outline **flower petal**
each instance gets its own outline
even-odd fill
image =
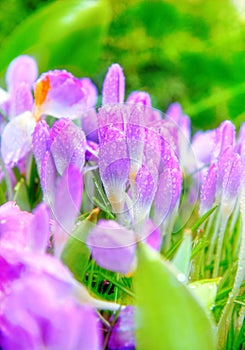
[[[92,256],[99,265],[104,268],[107,269],[125,274],[131,271],[133,267],[135,258],[136,249],[135,236],[133,231],[128,230],[120,225],[114,221],[110,220],[100,220],[96,226],[92,230],[88,237],[87,241],[87,245],[92,248]]]
[[[55,122],[51,130],[51,134],[50,136],[51,140],[51,144],[50,149],[54,159],[55,164],[59,173],[59,174],[63,174],[67,167],[71,164],[75,165],[78,169],[82,170],[85,161],[86,141],[85,135],[83,131],[71,121],[67,119],[62,119]]]
[[[42,120],[38,122],[35,128],[33,135],[32,143],[33,147],[33,153],[35,157],[36,162],[39,175],[41,174],[41,167],[44,156],[46,152],[50,147],[50,129],[46,121]]]
[[[21,55],[14,59],[9,65],[6,74],[6,80],[8,88],[8,90],[10,90],[17,84],[23,83],[27,83],[30,88],[32,84],[33,84],[37,77],[38,71],[37,65],[35,60],[31,57],[27,55]]]
[[[50,234],[49,226],[49,220],[50,220],[48,207],[45,204],[41,203],[33,212],[33,217],[30,223],[29,232],[29,243],[30,249],[34,252],[44,253],[46,250]]]
[[[57,118],[64,118],[75,119],[80,118],[82,114],[88,107],[88,100],[87,93],[82,82],[77,78],[76,78],[70,73],[64,70],[55,70],[42,74],[35,86],[35,115],[38,120],[43,114],[47,114]]]
[[[124,102],[125,84],[125,79],[123,71],[119,64],[114,64],[109,67],[109,68],[103,84],[102,97],[102,103],[103,105],[107,104],[111,104],[120,103]]]
[[[25,112],[12,120],[7,124],[3,131],[1,143],[1,149],[2,155],[4,162],[8,165],[14,165],[31,151],[32,141],[32,136],[34,129],[36,125],[36,121],[35,120],[30,112]]]

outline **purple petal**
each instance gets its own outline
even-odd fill
[[[25,112],[12,120],[7,124],[3,131],[1,143],[1,150],[3,159],[6,164],[11,165],[16,164],[19,160],[25,156],[31,151],[32,141],[32,136],[34,129],[36,125],[36,121],[35,120],[30,112]]]
[[[193,138],[192,143],[192,149],[193,151],[198,164],[199,165],[201,166],[205,164],[209,164],[211,162],[213,147],[214,149],[215,135],[215,130],[210,130],[212,131],[200,132],[196,133]]]
[[[54,212],[55,219],[64,232],[69,234],[72,230],[77,216],[79,215],[82,198],[83,186],[83,181],[82,176],[79,170],[73,166],[71,164],[59,180],[58,182],[55,199]]]
[[[10,91],[12,87],[21,83],[25,83],[29,85],[30,88],[32,84],[33,84],[37,77],[38,71],[37,65],[35,60],[31,57],[26,55],[21,55],[16,58],[12,61],[8,67],[6,74],[6,80],[8,88]]]
[[[107,104],[111,104],[120,103],[124,102],[125,84],[125,79],[123,71],[119,64],[113,64],[113,65],[109,67],[108,71],[103,84],[102,97],[102,103],[103,105]]]
[[[51,140],[51,144],[50,148],[54,159],[55,164],[59,173],[59,174],[63,174],[67,167],[71,164],[75,165],[78,169],[82,170],[85,161],[86,139],[83,131],[71,121],[67,119],[62,119],[56,122],[55,122],[51,130],[51,134],[50,136]]]
[[[216,192],[217,171],[217,169],[216,164],[212,164],[209,168],[207,175],[204,181],[201,189],[200,202],[200,215],[202,215],[210,209],[214,203]]]
[[[223,188],[223,184],[224,178],[228,168],[230,167],[232,159],[234,153],[232,147],[233,146],[229,146],[223,153],[222,152],[219,156],[217,164],[217,176],[216,199],[218,199],[220,200]]]
[[[87,139],[96,142],[98,142],[98,120],[96,110],[93,108],[83,113],[82,118],[82,130],[83,130],[85,134]]]
[[[171,214],[172,192],[172,179],[170,169],[166,167],[160,175],[159,178],[158,185],[154,201],[154,222],[158,225],[160,225],[166,218],[168,216]]]
[[[23,249],[23,248],[28,246],[28,232],[32,219],[32,214],[24,211],[21,211],[19,207],[13,202],[8,202],[0,207],[0,242],[4,240],[14,247]],[[1,242],[0,245],[1,247]]]
[[[30,87],[27,83],[21,83],[19,84],[14,86],[12,90],[11,97],[11,101],[9,115],[10,118],[14,117],[23,113],[27,111],[32,111],[33,107],[33,98],[32,93]]]
[[[44,195],[44,200],[47,205],[51,208],[55,207],[54,206],[54,200],[56,188],[56,170],[54,161],[52,156],[49,150],[45,152],[41,166],[41,173],[40,177],[42,190]]]
[[[121,311],[119,316],[112,330],[108,345],[109,350],[135,350],[136,345],[135,336],[135,314],[134,309],[132,306],[128,306],[121,310]]]
[[[35,128],[33,135],[32,145],[33,147],[33,153],[35,157],[36,162],[39,175],[41,174],[41,165],[45,154],[48,149],[49,149],[50,145],[50,130],[48,125],[45,120],[40,120],[42,121],[38,122]]]
[[[224,175],[223,184],[223,190],[222,205],[226,205],[231,206],[231,202],[232,202],[237,198],[242,176],[242,166],[240,156],[236,153],[234,153],[228,167],[227,166],[226,171]]]
[[[121,273],[126,274],[131,271],[134,263],[136,250],[135,236],[133,231],[128,230],[120,225],[114,221],[110,220],[100,220],[95,228],[93,228],[87,240],[87,244],[92,250],[92,256],[95,261],[102,267],[109,270],[114,271]]]
[[[36,349],[40,349],[45,347],[55,349],[63,349],[71,350],[75,349],[92,350],[99,350],[100,346],[100,336],[97,317],[91,307],[87,305],[78,305],[73,296],[73,278],[67,269],[56,259],[50,256],[43,254],[28,255],[26,260],[20,256],[20,262],[22,266],[22,273],[16,276],[14,280],[9,280],[4,298],[0,315],[1,335],[1,344],[5,348]],[[15,262],[10,260],[11,268],[19,271],[20,265]]]
[[[119,212],[124,208],[125,194],[125,190],[128,179],[130,167],[130,160],[128,156],[127,145],[126,140],[119,130],[112,127],[106,143],[100,146],[99,151],[99,168],[100,174],[106,193],[114,211]]]
[[[159,183],[156,194],[154,205],[154,221],[159,224],[167,217],[171,214],[179,202],[182,189],[182,172],[179,163],[178,159],[171,149],[167,146],[165,150],[163,169],[159,177]]]
[[[29,242],[31,250],[34,252],[44,253],[46,250],[48,242],[50,235],[49,222],[50,218],[49,215],[49,211],[46,205],[42,203],[33,211],[34,216],[31,222],[30,221],[29,236]]]
[[[137,104],[141,104],[145,106],[151,107],[151,99],[149,94],[145,92],[135,91],[129,95],[127,99],[127,103]]]
[[[160,251],[161,244],[162,240],[161,232],[158,226],[157,227],[151,219],[148,219],[145,224],[143,228],[143,232],[141,236],[144,237],[147,244],[154,249],[158,251]]]
[[[97,102],[98,94],[96,86],[95,86],[89,78],[83,78],[79,80],[81,81],[83,86],[87,93],[87,103],[88,107],[95,107],[95,106]]]
[[[177,124],[179,124],[179,120],[180,120],[183,114],[182,108],[180,104],[176,102],[173,102],[168,108],[166,112],[167,117],[173,120]]]
[[[216,129],[215,141],[214,150],[214,158],[216,159],[220,155],[229,147],[233,147],[235,142],[235,128],[233,124],[230,121],[226,120]]]
[[[147,168],[143,165],[140,170],[139,170],[135,179],[136,201],[134,205],[134,214],[136,222],[144,222],[149,215],[151,206],[156,193],[158,180],[157,169],[155,169],[153,163],[153,166]]]
[[[99,145],[97,143],[88,140],[87,143],[85,156],[85,160],[88,161],[96,161],[97,163],[98,159]]]
[[[45,113],[57,118],[64,118],[75,119],[80,118],[82,114],[88,107],[88,101],[87,92],[84,87],[82,81],[76,78],[70,73],[64,70],[53,70],[55,71],[50,71],[41,75],[35,86],[35,114],[37,121]]]
[[[121,132],[121,138],[125,136],[124,132],[125,132],[124,114],[124,110],[125,110],[123,105],[112,105],[114,106],[108,105],[110,106],[106,105],[100,108],[99,107],[98,118],[98,128],[100,145],[101,144],[108,142],[114,138],[112,135],[112,130],[118,130],[118,134],[117,138],[120,134]]]

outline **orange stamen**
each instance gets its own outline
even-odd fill
[[[45,78],[46,79],[40,80],[42,81],[37,82],[35,92],[35,103],[37,107],[41,106],[44,102],[47,96],[48,92],[50,89],[51,88],[50,79],[47,75]]]

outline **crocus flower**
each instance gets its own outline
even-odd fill
[[[45,202],[49,205],[55,221],[57,225],[54,231],[56,253],[59,255],[65,242],[72,231],[76,218],[79,213],[82,198],[83,188],[83,181],[81,172],[83,168],[85,160],[85,156],[86,144],[84,132],[70,120],[66,119],[60,119],[54,123],[51,130],[45,121],[38,122],[33,135],[33,150],[38,169]]]
[[[135,350],[136,346],[135,335],[135,321],[134,323],[135,316],[134,307],[132,306],[127,306],[121,311],[119,316],[114,326],[113,326],[108,345],[109,350]]]
[[[92,256],[95,261],[102,267],[110,270],[126,274],[132,270],[134,266],[135,260],[136,245],[135,242],[135,236],[134,232],[125,228],[114,221],[110,220],[100,220],[96,226],[92,230],[89,235],[87,239],[87,245],[91,248],[92,252]]]
[[[0,286],[1,294],[0,327],[0,337],[1,345],[6,349],[38,349],[46,347],[56,349],[100,349],[100,338],[97,319],[92,308],[88,303],[87,296],[85,292],[84,301],[84,305],[79,304],[74,295],[74,281],[70,273],[59,261],[52,257],[44,254],[40,255],[36,254],[23,255],[2,245],[0,249],[0,257],[2,269],[0,273],[2,282]]]
[[[65,117],[71,119],[79,119],[85,111],[89,109],[95,98],[95,93],[89,84],[87,79],[83,80],[74,77],[70,72],[54,70],[43,74],[36,83],[34,92],[35,98],[34,102],[28,104],[31,108],[16,117],[8,123],[3,132],[1,150],[5,164],[12,166],[16,164],[19,160],[27,155],[31,150],[31,143],[30,141],[36,125],[40,121],[42,117],[48,114],[56,118],[61,118]],[[21,112],[23,108],[15,107],[16,111]]]
[[[125,95],[125,78],[122,67],[116,63],[110,66],[107,73],[103,83],[102,96],[102,105],[113,104],[119,104],[125,102],[131,104],[139,104],[145,107],[145,119],[146,125],[148,125],[160,119],[161,119],[161,114],[151,108],[151,99],[149,94],[145,92],[139,91],[135,91],[131,93],[128,97],[126,101],[124,101]]]
[[[100,220],[97,224],[91,231],[86,242],[92,253],[92,257],[96,262],[97,264],[106,269],[124,274],[130,273],[135,269],[136,263],[136,240],[140,239],[144,241],[155,250],[160,250],[161,243],[162,239],[160,229],[156,226],[152,220],[148,219],[141,230],[136,232],[128,229],[114,221],[110,220]]]
[[[9,65],[7,70],[6,75],[7,92],[5,94],[1,88],[0,108],[5,114],[5,115],[11,119],[14,117],[27,111],[32,111],[33,104],[32,89],[32,85],[36,79],[38,71],[36,61],[32,57],[25,55],[21,55],[14,59]]]
[[[65,118],[76,119],[81,117],[82,113],[88,106],[88,94],[81,80],[75,77],[70,73],[64,70],[55,70],[42,74],[35,86],[35,105],[34,114],[36,119],[39,120],[42,115],[51,115],[57,118]]]
[[[215,201],[216,190],[217,176],[217,167],[215,163],[211,164],[208,170],[208,172],[204,181],[203,182],[201,190],[200,199],[200,207],[199,211],[201,216],[202,215],[206,213],[213,205]]]
[[[23,211],[13,202],[8,202],[0,207],[0,241],[3,243],[8,241],[8,245],[11,245],[16,248],[14,249],[35,251],[44,252],[47,247],[49,236],[49,213],[47,208],[44,204],[40,204],[34,211],[33,214]]]

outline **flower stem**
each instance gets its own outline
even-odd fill
[[[7,190],[8,200],[11,201],[13,200],[14,194],[12,185],[10,177],[7,169],[3,160],[1,156],[0,157],[0,165],[3,172],[6,183]]]

